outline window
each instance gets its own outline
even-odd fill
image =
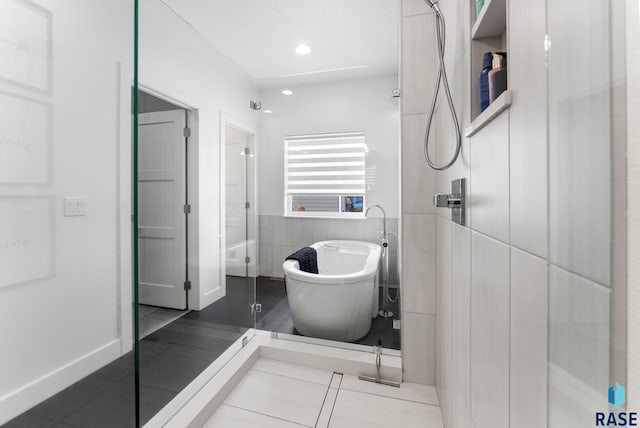
[[[290,216],[363,217],[363,210],[365,199],[365,160],[367,152],[364,132],[286,136],[285,141],[285,215]]]

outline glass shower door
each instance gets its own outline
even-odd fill
[[[139,335],[139,406],[141,426],[149,421],[164,423],[171,415],[161,409],[177,397],[186,400],[198,392],[197,382],[209,380],[254,334],[255,300],[255,279],[251,275],[255,243],[248,238],[255,229],[247,219],[254,201],[249,194],[252,155],[251,150],[254,112],[243,102],[241,110],[236,101],[245,94],[245,82],[234,81],[235,68],[202,34],[189,25],[188,5],[183,2],[149,0],[139,2],[138,86],[132,91],[138,98],[136,114],[138,124],[134,150],[137,154],[137,225],[139,248],[136,260],[138,270],[139,324],[148,313],[155,325]],[[224,119],[227,111],[240,122],[248,125],[244,128],[232,126]],[[162,299],[168,288],[174,289],[174,299]],[[232,142],[235,131],[247,141]],[[226,215],[225,206],[237,212],[237,216]]]
[[[134,366],[131,303],[131,220],[130,201],[120,193],[121,170],[129,171],[131,103],[129,94],[132,82],[134,34],[133,1],[100,2],[33,0],[4,0],[0,2],[0,333],[2,348],[0,362],[0,425],[21,426],[134,427],[135,423]]]

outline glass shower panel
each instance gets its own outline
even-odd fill
[[[228,361],[243,345],[243,339],[253,337],[256,313],[255,298],[255,226],[251,225],[250,217],[255,210],[255,198],[252,193],[255,122],[256,112],[248,107],[253,94],[249,78],[238,73],[237,66],[218,50],[207,34],[207,26],[195,19],[210,14],[209,8],[199,3],[165,0],[139,1],[139,80],[134,92],[138,96],[137,157],[137,254],[140,335],[139,344],[140,422],[164,423],[170,415],[158,411],[180,393],[187,398],[198,391],[189,385],[197,378],[210,379],[216,372],[214,361]]]
[[[625,125],[621,118],[616,76],[625,65],[615,42],[623,34],[624,26],[618,24],[620,7],[616,2],[548,0],[548,42],[549,156],[549,387],[549,427],[593,426],[596,412],[608,412],[608,387],[625,381],[624,343],[620,341],[625,332],[624,322],[614,321],[627,311],[624,302],[624,266],[614,261],[625,259],[624,247],[619,240],[625,235],[624,222],[615,208],[625,207],[624,191],[614,185],[614,173],[624,171],[624,140],[620,138]]]
[[[3,0],[0,4],[0,334],[3,350],[0,354],[0,425],[21,426],[134,427],[135,414],[132,343],[131,208],[129,200],[123,197],[121,172],[130,170],[130,96],[133,65],[133,2],[124,0],[104,2],[33,0]]]
[[[273,56],[281,55],[288,59],[278,66],[277,77],[257,82],[258,98],[265,114],[259,116],[258,151],[258,183],[259,205],[257,302],[263,303],[263,311],[257,318],[257,328],[278,333],[280,338],[369,351],[380,342],[386,353],[400,355],[398,250],[399,204],[399,98],[392,97],[392,89],[398,87],[399,1],[374,4],[352,3],[345,7],[310,4],[264,11],[265,25],[273,27],[285,23],[288,32],[312,39],[311,27],[342,34],[339,47],[324,39],[323,49],[328,51],[357,50],[375,46],[376,57],[366,60],[385,65],[385,71],[374,71],[363,68],[323,73],[313,71],[334,69],[346,65],[341,59],[312,51],[308,58],[319,58],[316,67],[299,66],[293,41],[290,52],[281,52],[279,46],[272,46]],[[302,277],[295,264],[284,259],[305,247],[317,249],[319,276]],[[364,262],[370,249],[376,254],[388,256],[388,275],[383,274],[384,260],[380,259],[372,271],[355,280],[358,272],[367,270]],[[353,18],[368,26],[374,20],[382,40],[370,38],[352,30]],[[388,318],[378,315],[386,299],[389,303]],[[388,297],[383,294],[383,281],[386,277],[389,288]],[[355,54],[349,64],[366,61]],[[383,207],[365,212],[373,204]],[[383,250],[383,240],[389,245]]]

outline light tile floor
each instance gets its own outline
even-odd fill
[[[443,424],[434,387],[405,383],[399,388],[357,380],[357,377],[266,359],[259,359],[206,424],[204,428],[264,428],[275,427],[370,428],[442,428]]]

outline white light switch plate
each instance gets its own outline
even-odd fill
[[[86,216],[86,197],[64,197],[64,216],[70,217],[71,216]]]
[[[401,321],[399,320],[393,320],[393,329],[398,330],[402,329],[401,328]]]

